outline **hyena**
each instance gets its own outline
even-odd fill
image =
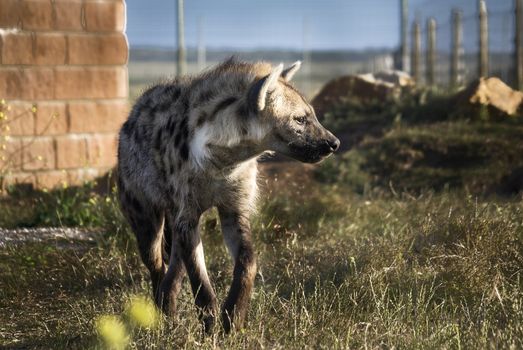
[[[138,99],[120,132],[118,155],[118,177],[119,197],[122,210],[136,236],[142,260],[150,272],[155,302],[167,315],[173,313],[185,273],[188,275],[197,306],[206,331],[211,331],[217,311],[217,301],[206,270],[202,245],[198,228],[199,219],[203,212],[212,207],[217,207],[225,243],[234,262],[232,285],[221,310],[222,323],[226,333],[233,327],[242,327],[256,273],[256,258],[251,240],[249,218],[252,214],[257,193],[257,157],[267,151],[275,151],[303,162],[318,162],[332,153],[339,147],[339,140],[319,123],[310,104],[289,82],[301,65],[297,62],[285,70],[282,64],[274,68],[268,63],[245,63],[232,59],[198,76],[182,78],[150,88]]]

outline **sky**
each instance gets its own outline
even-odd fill
[[[185,0],[185,29],[186,45],[195,48],[200,40],[208,47],[245,49],[266,48],[302,49],[304,46],[313,49],[344,49],[391,48],[397,47],[399,40],[399,0],[197,0]],[[176,47],[176,0],[127,0],[127,33],[131,47],[148,46]],[[440,24],[438,31],[444,39],[440,40],[440,44],[446,46],[450,35],[449,17],[451,7],[463,8],[465,19],[465,38],[470,31],[469,42],[477,41],[474,37],[476,0],[409,0],[410,19],[419,18],[423,23],[428,16],[434,16]],[[512,20],[510,16],[513,0],[487,0],[487,6],[493,14],[491,21],[492,45],[509,45],[512,33]]]

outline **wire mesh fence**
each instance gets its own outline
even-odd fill
[[[479,0],[447,0],[431,1],[403,0],[408,5],[405,13],[401,16],[401,0],[397,0],[387,11],[391,17],[399,17],[397,23],[385,23],[369,20],[370,24],[375,30],[374,35],[387,32],[401,32],[401,19],[406,18],[407,58],[406,70],[412,74],[414,22],[419,23],[419,57],[413,61],[419,63],[419,83],[426,86],[433,76],[433,84],[446,87],[453,85],[452,77],[453,67],[459,86],[479,77],[480,35]],[[375,72],[401,67],[397,60],[402,60],[401,45],[396,48],[393,42],[389,48],[358,50],[341,49],[331,50],[317,50],[311,41],[324,24],[314,22],[311,15],[303,15],[298,28],[292,28],[297,46],[292,49],[260,49],[252,48],[235,49],[217,48],[205,42],[213,14],[204,12],[185,19],[185,30],[188,35],[186,54],[186,73],[196,73],[234,54],[241,59],[290,63],[296,60],[304,61],[303,70],[296,78],[296,85],[311,97],[328,81],[341,75]],[[514,87],[519,86],[516,73],[517,61],[521,65],[522,58],[516,59],[516,16],[515,5],[518,0],[486,0],[488,35],[488,75],[498,77]],[[136,95],[143,86],[166,75],[176,75],[178,56],[175,47],[179,30],[172,23],[172,48],[151,55],[150,50],[132,50],[130,63],[131,95]],[[222,28],[223,36],[233,35],[242,38],[251,34],[235,31],[233,25]],[[460,39],[456,49],[456,25],[454,16],[457,12],[460,16]],[[430,36],[428,24],[431,19],[436,23],[434,33]],[[429,38],[433,39],[433,53],[429,55]],[[172,6],[168,11],[174,11],[172,18],[177,18],[176,7]],[[339,22],[339,27],[343,28],[345,24]],[[433,61],[433,69],[427,66]],[[453,49],[456,60],[452,61]]]
[[[421,29],[422,47],[420,54],[420,77],[421,83],[427,83],[427,73],[430,69],[427,65],[427,60],[422,58],[427,56],[428,19],[433,18],[436,22],[436,52],[435,66],[436,84],[444,86],[451,85],[452,68],[452,52],[454,48],[455,30],[456,25],[453,19],[453,13],[458,12],[461,17],[461,41],[459,49],[461,84],[472,81],[480,76],[480,24],[479,5],[480,1],[444,1],[427,1],[417,4],[413,8],[413,22],[419,23]],[[516,12],[515,5],[517,0],[499,0],[497,1],[486,1],[486,12],[487,55],[488,59],[486,76],[496,76],[512,86],[517,86],[516,71]],[[414,30],[410,29],[410,39],[414,36]],[[442,6],[444,2],[448,6]],[[416,55],[415,51],[410,54]]]

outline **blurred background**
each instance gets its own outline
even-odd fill
[[[297,76],[296,84],[311,98],[326,81],[341,75],[374,72],[395,68],[411,72],[411,62],[402,63],[401,46],[406,44],[407,61],[411,60],[416,40],[415,27],[419,25],[419,40],[421,44],[420,81],[425,83],[427,62],[424,58],[429,34],[429,19],[435,20],[435,84],[449,85],[451,77],[451,60],[453,47],[459,50],[458,79],[469,81],[477,77],[479,48],[479,2],[475,0],[447,0],[437,1],[415,0],[404,1],[378,0],[361,1],[351,0],[299,1],[286,0],[252,1],[226,0],[218,2],[210,0],[185,1],[184,7],[185,21],[183,25],[188,73],[195,73],[232,55],[251,60],[263,59],[278,62],[304,61],[303,71]],[[164,76],[176,74],[177,24],[178,9],[176,1],[160,0],[153,5],[139,0],[128,0],[127,5],[127,33],[130,46],[130,61],[129,65],[131,96],[135,97],[143,86]],[[490,57],[489,72],[512,85],[516,84],[514,71],[515,29],[515,0],[497,0],[488,2],[488,48]],[[459,43],[454,41],[459,32]]]

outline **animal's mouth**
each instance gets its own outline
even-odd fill
[[[323,145],[306,145],[299,147],[300,146],[291,145],[290,148],[292,156],[295,159],[305,163],[318,163],[330,156],[335,151],[330,148]]]

